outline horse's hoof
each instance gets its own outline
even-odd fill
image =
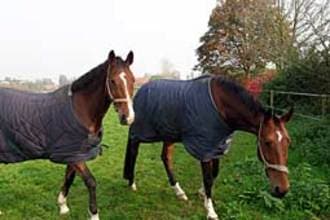
[[[206,208],[207,212],[207,219],[212,220],[218,220],[218,216],[214,209],[212,199],[210,198],[206,198],[205,196],[204,203],[204,207]]]
[[[63,193],[61,192],[60,191],[58,198],[58,202],[57,200],[60,210],[60,215],[63,215],[68,213],[69,211],[69,209],[66,202],[67,200]]]
[[[219,219],[217,215],[218,214],[213,213],[215,214],[208,214],[207,217],[208,220],[218,220]]]
[[[137,187],[134,181],[133,184],[130,186],[132,191],[137,191]]]
[[[177,197],[179,200],[188,201],[188,198],[185,193],[183,194],[177,195]]]
[[[180,185],[177,181],[176,183],[173,187],[172,185],[172,189],[176,192],[175,193],[178,199],[185,201],[189,200],[188,199],[188,198],[185,193],[180,186]]]
[[[95,214],[90,213],[90,211],[88,211],[90,216],[90,220],[99,220],[99,216],[98,212]]]
[[[60,215],[64,215],[68,213],[69,213],[70,210],[66,204],[62,204],[61,206],[60,204]]]
[[[207,220],[219,220],[218,216],[214,217],[209,216],[208,215]]]

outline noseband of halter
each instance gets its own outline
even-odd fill
[[[109,87],[108,77],[107,77],[106,81],[105,85],[106,83],[106,89],[111,100],[115,103],[119,103],[124,102],[128,103],[129,101],[128,97],[124,98],[115,98],[111,92],[110,85]]]
[[[284,165],[272,164],[268,163],[264,156],[261,145],[261,135],[262,127],[264,120],[264,118],[263,117],[260,123],[258,134],[258,147],[260,154],[261,159],[264,164],[265,168],[268,169],[272,169],[278,171],[283,172],[288,174],[289,172],[288,167]]]

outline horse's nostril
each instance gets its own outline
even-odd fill
[[[281,191],[280,187],[276,186],[275,188],[274,186],[273,193],[272,192],[273,196],[277,197],[278,198],[282,198],[286,195],[287,191]]]
[[[276,194],[280,194],[281,193],[280,190],[278,186],[276,186],[275,189],[274,189]]]
[[[127,117],[125,115],[121,115],[120,118],[120,122],[123,124],[127,124]]]

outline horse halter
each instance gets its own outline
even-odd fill
[[[288,167],[284,165],[274,164],[268,163],[264,156],[261,145],[261,135],[262,127],[264,120],[264,118],[263,117],[260,123],[258,134],[258,147],[260,154],[261,159],[264,164],[266,170],[267,169],[272,169],[278,171],[283,172],[288,174],[289,172]]]
[[[108,76],[107,78],[106,81],[106,89],[111,100],[115,103],[119,103],[124,102],[128,103],[130,100],[129,101],[128,97],[124,98],[115,98],[111,92],[109,84]]]

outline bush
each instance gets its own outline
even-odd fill
[[[313,165],[322,166],[326,165],[329,166],[330,164],[330,119],[326,119],[324,120],[316,122],[312,120],[303,120],[297,121],[295,126],[290,127],[290,135],[292,140],[294,140],[292,144],[293,150],[302,158],[307,162]]]
[[[314,217],[316,216],[329,215],[330,211],[330,190],[329,183],[326,181],[315,177],[314,173],[313,168],[310,164],[306,163],[302,163],[295,167],[293,171],[294,175],[291,182],[292,187],[290,192],[284,201],[285,201],[285,206],[286,208],[303,210],[307,214]]]
[[[277,90],[298,92],[307,93],[330,94],[330,56],[321,53],[311,48],[303,58],[297,58],[290,62],[288,66],[279,72],[277,77],[271,82],[265,85],[265,90]],[[281,96],[281,98],[273,100],[276,107],[283,107],[294,104],[301,111],[316,114],[321,114],[322,102],[321,98],[308,97],[302,96]],[[330,98],[326,99],[327,105],[326,112],[330,114]],[[266,93],[261,97],[265,100],[269,100],[269,94]]]

